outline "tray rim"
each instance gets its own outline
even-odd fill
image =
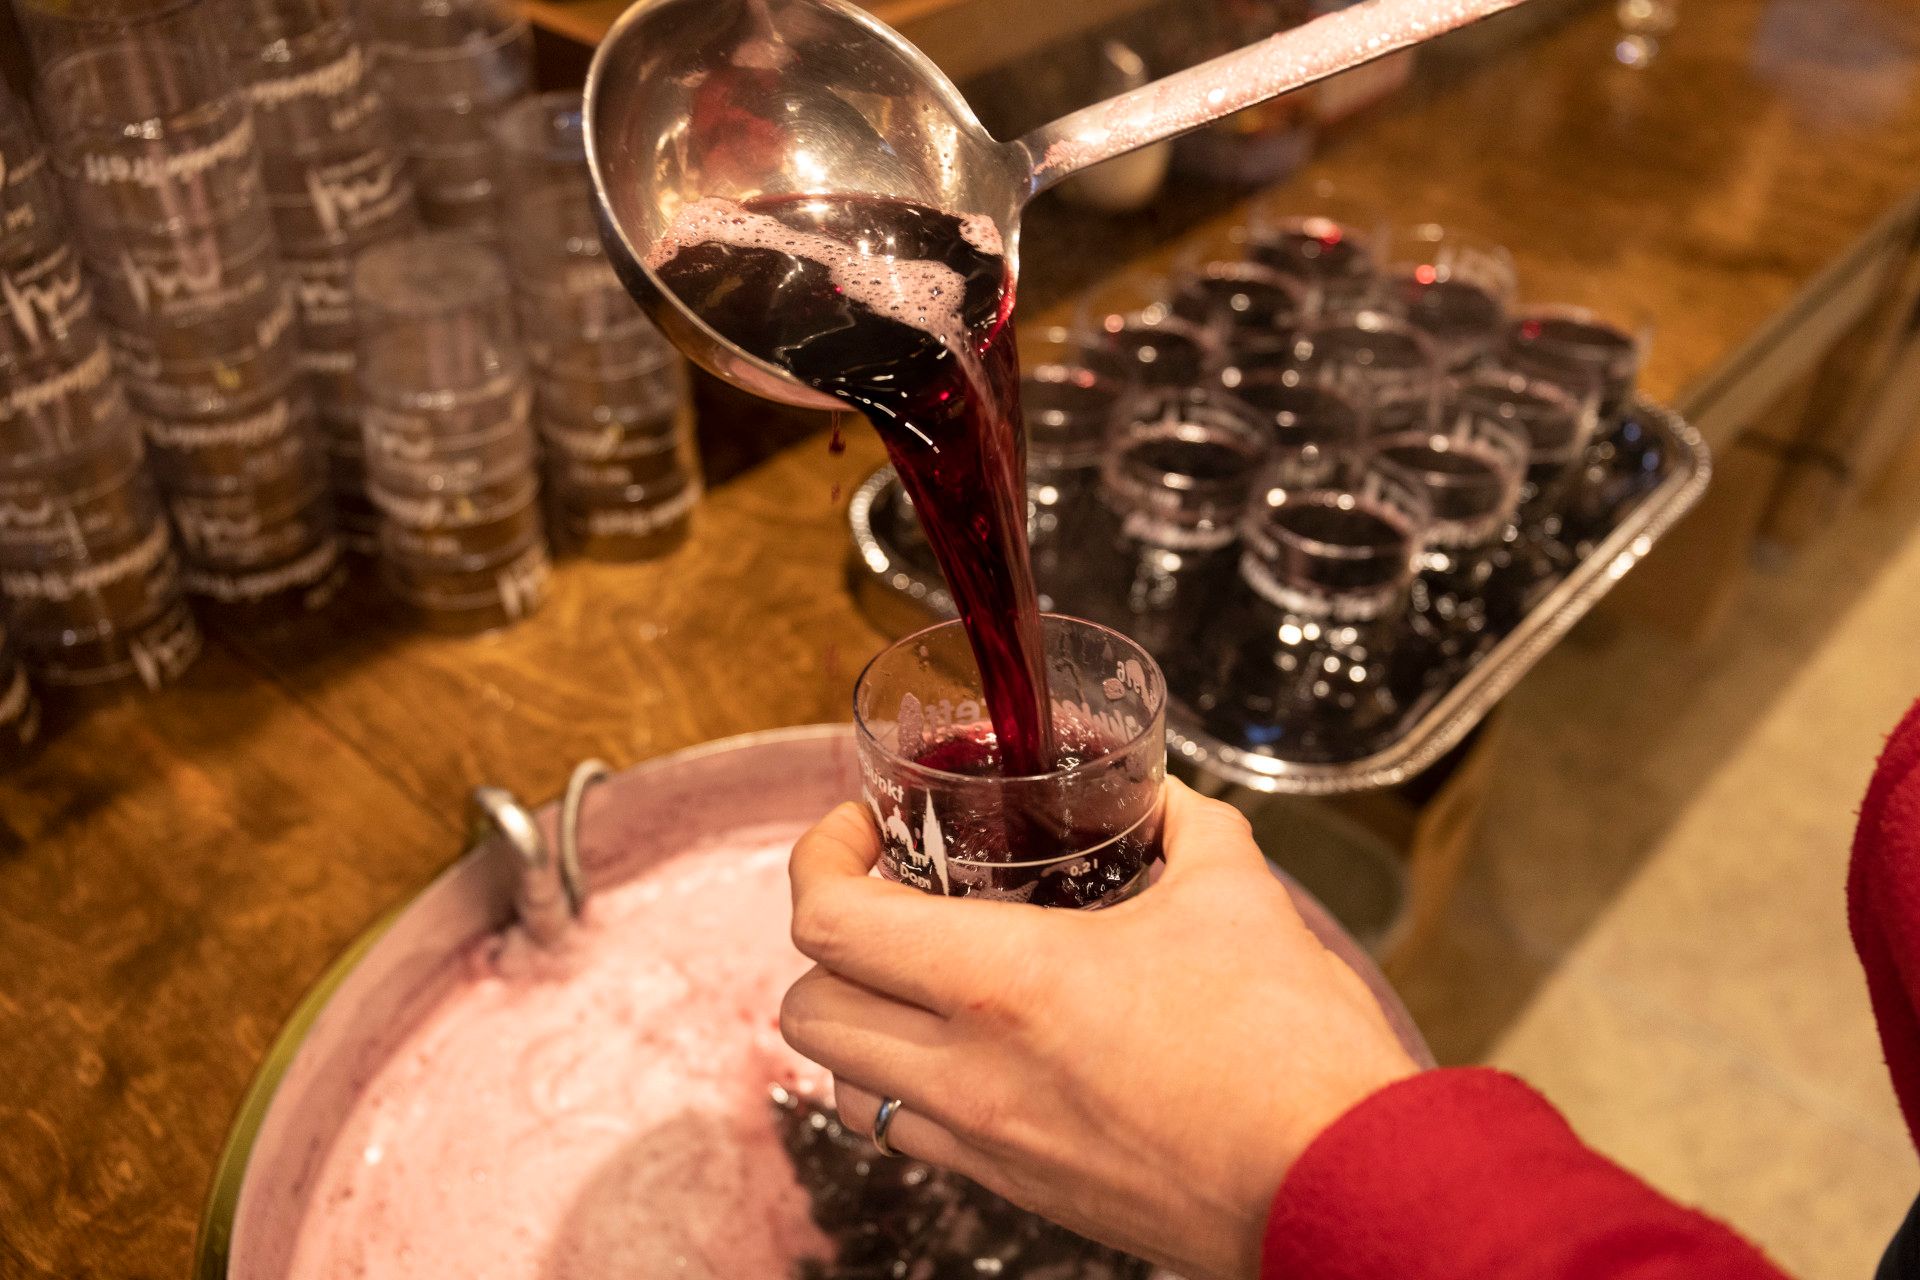
[[[1397,786],[1425,771],[1454,749],[1551,649],[1699,502],[1712,478],[1711,452],[1699,432],[1678,412],[1647,397],[1635,395],[1633,413],[1653,424],[1675,444],[1675,465],[1608,536],[1509,633],[1400,737],[1375,753],[1355,760],[1329,764],[1288,761],[1244,750],[1207,733],[1178,699],[1169,699],[1168,720],[1169,755],[1208,775],[1258,793],[1329,797]],[[869,572],[868,582],[921,608],[952,617],[954,605],[944,585],[931,583],[892,556],[873,531],[873,506],[894,478],[890,467],[883,465],[858,487],[849,503],[848,522],[856,554]]]

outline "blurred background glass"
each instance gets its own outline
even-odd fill
[[[702,491],[685,363],[621,287],[604,255],[594,221],[578,94],[554,93],[525,99],[505,111],[496,127],[502,173],[503,238],[521,330],[534,373],[537,423],[545,451],[548,498],[556,542],[598,558],[635,559],[664,553],[683,540]]]
[[[497,232],[498,205],[493,126],[506,107],[532,90],[532,40],[528,24],[510,0],[365,0],[361,11],[377,55],[398,135],[406,152],[424,220],[433,227],[460,230],[490,240]]]
[[[82,253],[91,271],[132,403],[147,420],[153,465],[183,552],[188,590],[246,616],[274,616],[324,605],[340,579],[324,465],[297,359],[298,325],[279,261],[250,108],[216,35],[226,14],[207,0],[168,4],[126,0],[77,7],[28,1],[19,8],[39,71],[39,105]]]
[[[147,472],[139,424],[114,373],[53,177],[23,107],[0,89],[0,311],[0,589],[16,649],[38,680],[51,685],[85,688],[127,682],[157,685],[178,676],[199,652],[199,632],[183,602],[179,569],[159,499]]]
[[[513,622],[532,612],[545,596],[548,561],[531,416],[532,390],[516,329],[505,268],[492,251],[458,234],[441,232],[394,239],[361,254],[353,276],[359,343],[358,369],[370,496],[381,513],[380,564],[388,587],[432,626],[453,630],[480,630]]]

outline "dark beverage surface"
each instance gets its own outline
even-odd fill
[[[1277,378],[1264,377],[1241,383],[1233,392],[1245,403],[1269,419],[1273,426],[1275,442],[1285,449],[1310,443],[1358,440],[1361,433],[1360,411],[1350,400],[1332,391],[1308,385],[1290,385]]]
[[[1608,323],[1572,315],[1539,314],[1522,317],[1510,328],[1509,354],[1516,363],[1579,391],[1590,385],[1600,392],[1602,418],[1613,420],[1625,412],[1633,390],[1640,358],[1639,345],[1632,335]]]
[[[1409,326],[1382,327],[1354,322],[1337,324],[1315,331],[1303,345],[1314,364],[1334,370],[1344,385],[1358,387],[1371,402],[1372,430],[1383,433],[1422,426],[1430,415],[1431,401],[1440,370],[1429,339]]]
[[[1102,377],[1085,370],[1068,371],[1063,369],[1060,376],[1048,378],[1029,377],[1023,386],[1023,400],[1028,422],[1037,428],[1059,429],[1090,424],[1096,432],[1102,429],[1117,397],[1117,390]]]
[[[1518,494],[1498,461],[1474,449],[1410,446],[1382,451],[1383,460],[1404,464],[1423,480],[1437,522],[1464,522],[1449,533],[1440,527],[1428,562],[1413,584],[1409,618],[1411,638],[1398,657],[1416,670],[1422,683],[1433,687],[1457,677],[1471,659],[1492,640],[1485,593],[1500,556],[1504,530],[1487,526],[1487,517],[1497,517]]]
[[[1299,537],[1311,539],[1330,549],[1329,554],[1358,556],[1405,544],[1407,535],[1404,527],[1377,513],[1358,506],[1343,506],[1329,502],[1289,504],[1275,511],[1271,517],[1272,523]]]
[[[1346,591],[1376,590],[1405,579],[1410,571],[1411,547],[1407,528],[1384,514],[1358,506],[1340,506],[1331,501],[1291,501],[1269,513],[1268,524],[1273,533],[1274,562],[1267,569],[1277,582],[1305,590]]]
[[[1401,304],[1409,321],[1449,349],[1458,353],[1487,345],[1497,338],[1506,313],[1499,299],[1478,286],[1464,281],[1442,280],[1427,282],[1410,279],[1400,283]]]
[[[1290,229],[1266,237],[1252,247],[1252,257],[1264,265],[1318,284],[1350,285],[1365,281],[1373,271],[1372,256],[1366,248],[1338,227],[1327,227],[1317,231]]]
[[[1109,364],[1125,378],[1142,386],[1161,388],[1181,388],[1197,384],[1206,372],[1206,349],[1198,336],[1170,326],[1139,323],[1128,323],[1102,334],[1097,341]]]
[[[1383,462],[1406,469],[1420,483],[1432,503],[1435,520],[1470,520],[1494,513],[1504,501],[1507,487],[1498,466],[1490,459],[1470,450],[1432,447],[1420,444],[1388,445],[1378,453]]]
[[[1097,462],[1098,452],[1116,403],[1125,390],[1116,380],[1087,369],[1054,364],[1029,371],[1022,381],[1021,402],[1031,443],[1042,448],[1063,449],[1089,452],[1089,460]]]
[[[863,413],[876,428],[909,495],[965,625],[1010,771],[1043,772],[1052,762],[1038,610],[1028,551],[1024,448],[1020,432],[1019,382],[1012,319],[1013,287],[994,227],[984,221],[897,201],[847,196],[789,196],[744,202],[702,201],[683,212],[649,254],[649,265],[690,310],[731,341]]]
[[[1195,394],[1162,397],[1136,409],[1137,420],[1125,423],[1102,475],[1099,502],[1080,541],[1081,561],[1060,599],[1061,608],[1119,629],[1162,659],[1202,624],[1207,609],[1234,577],[1236,525],[1269,443],[1256,420],[1238,407]]]
[[[1395,653],[1404,637],[1406,604],[1417,542],[1410,515],[1396,507],[1344,492],[1291,493],[1250,529],[1239,589],[1187,654],[1176,659],[1170,679],[1212,734],[1247,749],[1288,759],[1325,763],[1356,760],[1380,748],[1419,700],[1424,690],[1406,681]]]
[[[1381,330],[1352,325],[1341,325],[1319,331],[1313,337],[1313,348],[1317,356],[1372,378],[1404,377],[1410,379],[1431,379],[1432,362],[1420,339],[1401,328]]]
[[[1061,806],[1058,795],[1044,788],[951,795],[940,810],[952,896],[979,896],[1026,902],[1047,907],[1081,908],[1102,904],[1130,889],[1162,854],[1162,818],[1157,781],[1125,778],[1116,766],[1113,788],[1078,788],[1074,805]],[[995,777],[1011,771],[993,733],[963,727],[924,745],[912,758],[923,767],[971,777]],[[1054,728],[1060,769],[1075,767],[1126,747],[1083,722],[1057,719]],[[1149,804],[1153,808],[1139,821],[1128,820]]]
[[[1009,772],[996,734],[962,730],[945,736],[923,746],[913,757],[914,763],[926,768],[973,777],[993,777]],[[1055,725],[1056,769],[1072,768],[1124,744],[1110,743],[1088,732]]]
[[[1103,484],[1076,534],[1062,540],[1071,548],[1054,573],[1055,599],[1059,610],[1084,617],[1125,633],[1162,662],[1206,622],[1207,610],[1232,583],[1238,558],[1230,523],[1195,524],[1150,510],[1133,495],[1117,493],[1111,484]]]
[[[1555,351],[1580,354],[1594,361],[1632,360],[1636,357],[1637,343],[1630,335],[1607,323],[1568,316],[1540,316],[1528,318],[1519,325],[1517,335],[1520,341]]]
[[[1541,456],[1530,461],[1522,494],[1522,522],[1536,521],[1556,515],[1581,459],[1576,455],[1567,457]]]
[[[1297,319],[1298,305],[1296,296],[1290,289],[1267,280],[1237,278],[1227,275],[1203,275],[1189,280],[1177,290],[1172,304],[1175,315],[1197,324],[1222,323],[1233,329],[1272,329],[1292,323]]]
[[[1126,449],[1123,465],[1131,470],[1200,482],[1223,483],[1244,476],[1259,462],[1258,456],[1223,442],[1167,437],[1136,442]]]
[[[1485,459],[1457,450],[1430,448],[1423,445],[1394,445],[1381,450],[1381,455],[1384,460],[1425,475],[1492,478],[1495,474],[1492,467]]]
[[[774,1092],[775,1120],[797,1179],[810,1199],[813,1219],[833,1244],[832,1262],[804,1264],[795,1280],[1139,1280],[1147,1280],[1153,1269],[1146,1263],[1087,1240],[1020,1209],[959,1176],[910,1159],[877,1160],[869,1139],[844,1127],[831,1108],[780,1089]]]
[[[1471,388],[1460,392],[1455,402],[1458,407],[1483,418],[1511,422],[1527,436],[1531,446],[1549,448],[1568,443],[1573,433],[1574,410],[1570,402],[1553,398],[1546,393],[1530,389],[1527,384],[1494,388]]]

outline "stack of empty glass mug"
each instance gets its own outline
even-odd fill
[[[622,287],[605,257],[594,221],[579,95],[558,92],[524,100],[506,111],[496,129],[503,183],[504,240],[522,332],[535,375],[538,426],[545,452],[549,510],[556,542],[601,559],[629,559],[661,554],[682,540],[701,490],[683,362]]]
[[[405,151],[424,220],[432,227],[464,231],[479,239],[493,239],[498,231],[498,178],[492,132],[495,122],[512,103],[528,93],[532,77],[532,43],[529,24],[510,0],[367,0],[361,7],[401,144]]]
[[[350,279],[353,260],[368,247],[412,230],[418,225],[413,187],[372,58],[348,0],[243,0],[226,30],[232,63],[247,86],[261,148],[265,188],[283,258],[295,285],[303,341],[301,355],[325,446],[338,532],[345,548],[369,556],[377,551],[378,516],[365,494],[365,467],[354,372],[355,341]]]
[[[441,231],[390,241],[362,254],[355,265],[354,290],[359,343],[357,367],[370,497],[380,512],[381,569],[389,587],[431,627],[455,631],[483,630],[516,621],[535,610],[545,594],[549,566],[531,414],[532,394],[526,362],[518,340],[505,271],[497,254],[463,235]]]
[[[0,594],[11,639],[7,660],[17,653],[36,682],[68,691],[162,685],[183,673],[200,650],[200,633],[182,597],[179,567],[158,497],[147,472],[139,428],[114,370],[49,167],[22,105],[0,91],[0,360]],[[0,738],[18,737],[26,692],[7,663],[0,663]]]
[[[1657,441],[1629,411],[1645,340],[1643,327],[1571,308],[1517,308],[1514,266],[1505,250],[1431,225],[1396,234],[1322,218],[1257,217],[1247,226],[1239,258],[1183,261],[1170,279],[1127,279],[1081,306],[1072,324],[1029,341],[1022,397],[1028,428],[1036,574],[1053,607],[1110,624],[1138,638],[1161,658],[1173,690],[1209,734],[1242,748],[1302,762],[1350,762],[1376,751],[1522,619],[1662,473]],[[912,558],[917,536],[897,505],[880,531]]]
[[[321,606],[340,579],[325,471],[298,362],[298,329],[280,264],[249,104],[216,35],[221,14],[205,4],[86,6],[24,0],[19,7],[38,71],[38,101],[48,143],[133,405],[145,418],[152,463],[183,554],[187,590],[244,618],[281,617]]]
[[[630,560],[666,553],[683,539],[701,492],[684,364],[618,284],[597,241],[576,95],[532,96],[528,26],[506,1],[246,0],[224,12],[208,0],[95,5],[19,0],[34,62],[44,150],[26,106],[0,92],[0,714],[0,762],[15,756],[38,728],[38,689],[157,688],[182,674],[201,650],[191,595],[240,625],[279,621],[324,606],[344,579],[340,534],[371,556],[392,593],[439,630],[482,630],[526,617],[545,595],[552,539],[596,558]]]

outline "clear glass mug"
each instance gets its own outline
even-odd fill
[[[1337,387],[1357,397],[1364,404],[1372,431],[1385,433],[1418,427],[1428,422],[1441,382],[1442,369],[1436,348],[1426,332],[1391,312],[1371,308],[1326,317],[1302,330],[1292,350],[1292,364],[1313,382]]]
[[[1205,620],[1208,603],[1231,581],[1239,519],[1260,468],[1272,452],[1271,434],[1246,406],[1221,392],[1197,388],[1183,391],[1142,392],[1122,403],[1114,419],[1101,472],[1099,494],[1080,539],[1084,558],[1075,568],[1072,591],[1061,599],[1062,607],[1124,630],[1162,658],[1184,643]]]
[[[1597,392],[1578,395],[1560,384],[1533,378],[1497,364],[1478,369],[1453,383],[1442,408],[1442,422],[1498,424],[1517,430],[1527,447],[1526,469],[1516,518],[1507,529],[1485,592],[1494,620],[1502,631],[1518,623],[1550,587],[1572,570],[1579,558],[1566,527],[1567,504],[1578,482],[1597,419]]]
[[[1503,339],[1506,319],[1517,292],[1517,272],[1510,252],[1498,244],[1436,224],[1423,223],[1395,238],[1392,265],[1387,269],[1380,293],[1385,306],[1428,334],[1443,365],[1450,370],[1464,370],[1498,347]]]
[[[491,238],[498,233],[499,173],[491,126],[506,105],[528,93],[532,80],[533,49],[529,22],[507,0],[375,0],[362,6],[362,16],[381,65],[398,137],[408,156],[422,216],[429,225]]]
[[[1197,386],[1218,363],[1221,347],[1219,330],[1176,314],[1169,300],[1168,282],[1160,276],[1127,274],[1086,296],[1077,307],[1070,334],[1089,366],[1135,387],[1169,390]]]
[[[1599,419],[1578,479],[1572,487],[1565,517],[1570,539],[1583,555],[1610,529],[1622,513],[1657,483],[1667,466],[1662,437],[1646,428],[1633,410],[1639,377],[1651,343],[1653,328],[1650,316],[1632,307],[1610,307],[1606,313],[1574,306],[1524,308],[1512,317],[1501,358],[1508,367],[1536,378],[1557,383],[1576,395],[1597,394]]]
[[[1406,477],[1371,465],[1364,456],[1346,452],[1327,464],[1302,469],[1295,459],[1279,459],[1264,479],[1244,515],[1239,583],[1194,655],[1199,667],[1192,680],[1195,708],[1212,731],[1229,742],[1286,759],[1321,762],[1348,760],[1367,755],[1417,701],[1419,690],[1406,688],[1397,653],[1407,636],[1407,604],[1432,513],[1424,493]]]
[[[1303,465],[1332,461],[1342,453],[1359,447],[1369,431],[1367,407],[1355,388],[1343,388],[1335,377],[1317,377],[1310,369],[1265,367],[1248,370],[1235,369],[1221,381],[1231,395],[1267,423],[1276,457],[1292,459]]]
[[[1049,613],[1042,618],[1045,666],[1060,764],[1042,775],[1007,776],[997,772],[998,748],[967,637],[958,621],[936,625],[889,646],[865,668],[855,688],[855,720],[863,799],[881,836],[880,874],[937,895],[978,897],[1070,908],[1105,907],[1138,893],[1161,855],[1164,812],[1166,685],[1152,657],[1130,639],[1097,624]]]
[[[1246,256],[1252,261],[1302,282],[1309,290],[1320,311],[1343,312],[1363,305],[1375,293],[1385,255],[1385,232],[1377,221],[1360,216],[1342,218],[1325,214],[1302,215],[1277,213],[1267,208],[1256,208],[1249,221]]]
[[[1169,306],[1175,315],[1216,331],[1230,347],[1239,341],[1261,342],[1291,334],[1317,307],[1317,299],[1310,285],[1298,277],[1257,262],[1198,258],[1183,264],[1171,285]]]
[[[1442,683],[1494,639],[1486,595],[1507,533],[1515,519],[1527,469],[1528,445],[1521,432],[1508,422],[1468,418],[1374,438],[1367,448],[1376,466],[1398,472],[1423,491],[1433,511],[1421,571],[1413,585],[1410,621],[1414,643],[1402,648],[1430,686]]]

